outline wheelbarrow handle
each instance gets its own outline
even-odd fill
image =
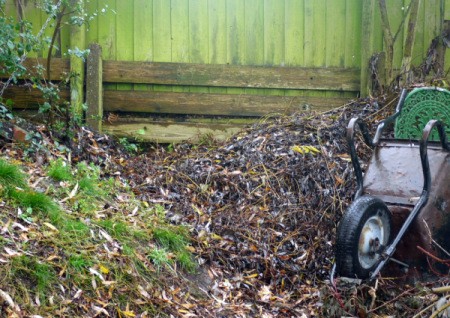
[[[400,115],[402,108],[404,102],[407,94],[407,90],[403,89],[400,97],[396,107],[396,113],[380,122],[378,126],[377,125],[377,130],[373,139],[371,137],[366,123],[359,117],[355,117],[351,119],[347,127],[347,132],[346,137],[353,166],[355,173],[357,185],[357,189],[355,194],[355,198],[359,197],[362,193],[363,187],[363,174],[356,151],[355,142],[356,126],[358,126],[363,136],[365,143],[372,148],[376,147],[378,144],[383,131],[387,125],[391,123]]]
[[[388,260],[392,257],[399,242],[411,224],[428,201],[429,197],[431,182],[431,176],[427,148],[430,135],[433,128],[437,128],[440,138],[443,150],[450,151],[450,148],[447,139],[443,122],[436,120],[430,120],[425,127],[420,142],[420,157],[422,166],[422,170],[424,179],[424,183],[421,195],[418,201],[406,219],[392,243],[387,248],[382,254],[383,259],[372,274],[370,279],[375,279]]]

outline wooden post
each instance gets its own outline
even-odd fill
[[[86,121],[87,126],[94,130],[102,131],[103,104],[102,63],[102,50],[99,44],[94,43],[89,46],[90,52],[87,60],[86,89],[86,102],[87,104]]]
[[[78,75],[71,78],[71,84],[70,82],[71,92],[70,96],[71,102],[71,106],[73,114],[81,117],[83,113],[84,90],[84,81],[85,77],[84,66],[84,62],[81,58],[71,54],[70,59],[70,69],[72,73]],[[71,25],[70,28],[70,46],[72,50],[77,48],[81,50],[85,49],[85,26]],[[75,0],[71,0],[71,4],[77,1]]]
[[[363,0],[362,25],[362,42],[361,49],[362,47],[361,56],[361,78],[360,93],[361,97],[365,97],[370,93],[369,86],[370,77],[369,66],[369,62],[372,55],[373,45],[373,24],[375,9],[374,0]]]

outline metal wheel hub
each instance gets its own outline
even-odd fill
[[[387,224],[386,217],[383,217],[382,211],[378,211],[378,213],[367,220],[364,224],[362,228],[359,240],[358,249],[358,256],[359,262],[363,268],[369,269],[377,263],[379,258],[379,252],[382,247],[386,245],[385,241],[389,232],[389,224]]]

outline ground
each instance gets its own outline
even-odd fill
[[[44,126],[34,127],[19,120],[2,122],[1,156],[9,164],[17,165],[25,172],[27,185],[16,185],[13,190],[1,187],[0,250],[1,275],[7,278],[0,285],[0,317],[32,317],[104,317],[329,317],[428,316],[449,302],[449,289],[431,289],[449,285],[448,276],[431,271],[436,260],[431,259],[427,275],[420,279],[384,273],[377,281],[356,283],[338,278],[330,283],[330,274],[333,263],[336,227],[352,198],[355,186],[345,138],[345,128],[350,118],[360,116],[372,125],[394,109],[395,100],[379,98],[350,101],[348,105],[324,114],[313,113],[268,117],[222,143],[204,135],[200,144],[148,145],[136,153],[133,144],[81,128],[63,142]],[[30,207],[31,203],[22,201],[22,191],[45,194],[53,200],[46,205]],[[20,142],[13,135],[14,124],[28,131],[27,140]],[[359,143],[358,150],[362,158],[367,158],[371,150]],[[68,177],[56,175],[59,170],[68,171]],[[449,261],[441,261],[441,265],[448,266]]]

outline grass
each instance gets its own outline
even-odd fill
[[[58,159],[50,164],[47,175],[57,181],[69,181],[73,180],[73,176],[71,171],[71,167],[64,161],[62,159]]]
[[[12,267],[12,274],[14,278],[24,282],[26,282],[32,286],[34,285],[39,294],[44,296],[48,293],[51,288],[52,284],[56,283],[57,276],[53,268],[48,264],[41,262],[38,258],[24,255],[13,258]]]
[[[21,171],[19,167],[13,165],[2,159],[0,159],[0,184],[6,188],[11,187],[15,187],[26,188],[27,186],[26,178],[25,174]]]
[[[20,246],[20,254],[10,258],[10,263],[0,268],[0,277],[3,277],[2,288],[16,291],[15,297],[18,303],[29,304],[25,308],[34,315],[49,315],[45,310],[53,306],[33,306],[31,300],[37,297],[48,305],[47,299],[60,299],[61,285],[65,288],[67,297],[73,291],[82,290],[85,299],[96,299],[103,291],[113,287],[103,286],[103,279],[113,282],[121,292],[111,294],[112,302],[119,304],[118,313],[128,306],[128,300],[141,298],[136,286],[150,286],[174,273],[177,268],[192,272],[196,267],[193,257],[187,248],[189,241],[189,233],[185,228],[167,223],[164,208],[158,205],[150,206],[134,199],[131,189],[124,183],[111,179],[101,180],[99,167],[81,163],[72,168],[61,160],[57,160],[47,168],[47,175],[60,183],[50,183],[46,189],[46,194],[34,191],[27,184],[26,176],[19,167],[0,159],[0,193],[4,201],[12,206],[21,208],[22,213],[16,217],[18,222],[30,227],[24,241],[17,243],[18,235],[13,231],[6,232],[5,236],[0,236],[0,246],[15,250]],[[98,211],[104,209],[105,201],[116,206],[106,215],[99,216]],[[115,196],[120,194],[128,200],[115,202]],[[137,207],[139,212],[129,215]],[[148,308],[156,314],[155,307]],[[99,272],[103,278],[92,272]],[[109,236],[105,236],[101,231],[106,232]],[[62,201],[61,205],[55,201]]]
[[[168,268],[173,263],[173,259],[169,258],[169,254],[166,249],[162,248],[155,248],[150,251],[148,258],[155,266],[158,271],[159,271],[163,268]]]

